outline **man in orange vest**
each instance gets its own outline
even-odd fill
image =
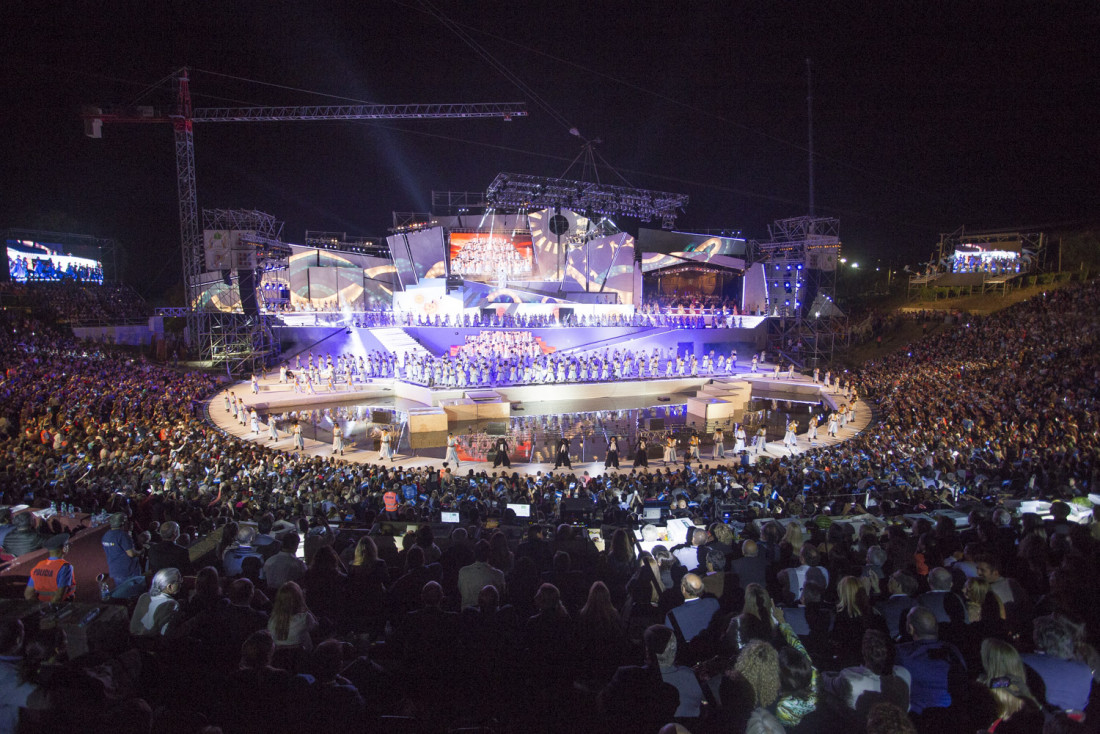
[[[397,492],[392,488],[387,491],[383,494],[384,512],[391,518],[396,518],[399,507],[399,502]]]
[[[47,539],[44,545],[48,551],[48,558],[41,561],[32,568],[25,592],[25,599],[43,602],[58,603],[64,600],[71,600],[75,595],[75,577],[72,565],[62,558],[69,547],[69,534],[63,533]]]

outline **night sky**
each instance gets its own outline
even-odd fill
[[[1100,3],[906,3],[436,2],[438,7],[539,98],[529,96],[414,0],[379,0],[354,3],[3,3],[6,50],[0,72],[7,103],[0,148],[3,169],[0,226],[61,229],[117,238],[124,252],[124,278],[154,296],[178,281],[180,265],[174,153],[170,125],[104,126],[103,140],[86,139],[78,112],[83,104],[135,103],[171,107],[173,86],[150,87],[183,65],[191,66],[194,105],[315,104],[348,100],[395,103],[526,101],[531,116],[524,119],[369,123],[197,123],[195,138],[200,207],[262,209],[285,221],[284,239],[300,243],[306,229],[383,236],[395,211],[427,211],[432,190],[482,191],[500,170],[579,179],[580,141],[567,132],[574,125],[614,169],[600,169],[601,181],[686,193],[692,198],[677,228],[734,228],[764,238],[769,221],[807,213],[806,57],[813,60],[817,214],[839,217],[846,252],[895,264],[927,259],[941,231],[1032,225],[1052,229],[1094,226],[1100,221],[1100,41]]]

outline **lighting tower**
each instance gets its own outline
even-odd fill
[[[184,67],[164,80],[174,77],[177,83],[176,105],[170,113],[163,113],[149,107],[84,108],[85,134],[93,138],[102,138],[102,123],[171,123],[174,131],[183,274],[185,287],[187,326],[193,344],[198,344],[204,358],[208,356],[210,338],[198,304],[202,289],[203,255],[202,229],[198,209],[193,132],[195,122],[239,122],[445,119],[460,118],[502,118],[506,121],[528,115],[523,103],[483,103],[387,105],[383,104],[214,108],[192,108],[188,69]]]

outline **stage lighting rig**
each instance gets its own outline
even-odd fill
[[[689,197],[684,194],[616,186],[584,181],[511,173],[500,173],[489,186],[486,193],[487,203],[498,208],[566,208],[590,216],[627,216],[646,221],[660,218],[664,229],[671,229],[680,210],[688,203]]]

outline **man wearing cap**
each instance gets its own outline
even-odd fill
[[[26,600],[55,603],[75,598],[75,577],[72,565],[63,559],[64,552],[68,549],[69,534],[63,533],[48,539],[44,544],[48,552],[48,558],[41,561],[32,568],[24,595]]]
[[[102,544],[106,557],[109,574],[114,586],[111,596],[115,598],[135,598],[145,591],[145,584],[139,559],[139,553],[126,527],[128,519],[124,513],[115,513],[110,516],[110,528],[102,537]]]
[[[18,556],[43,548],[43,538],[32,527],[32,516],[30,512],[22,512],[13,516],[13,529],[7,533],[2,545],[3,551],[13,556]]]

